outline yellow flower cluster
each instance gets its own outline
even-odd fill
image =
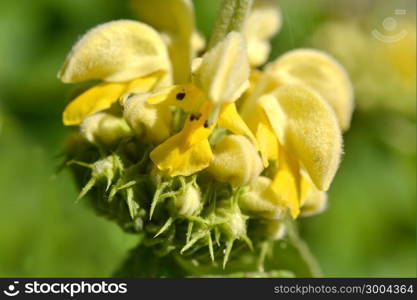
[[[281,16],[273,1],[256,0],[242,32],[229,32],[223,39],[199,56],[205,44],[195,27],[192,2],[188,0],[134,1],[134,9],[145,23],[127,20],[109,22],[92,29],[77,42],[68,56],[58,76],[63,82],[74,83],[95,79],[101,82],[82,93],[67,106],[63,114],[64,125],[80,125],[84,135],[90,142],[110,144],[127,135],[154,145],[149,157],[158,170],[167,177],[186,176],[202,173],[235,187],[245,186],[248,190],[238,203],[245,213],[270,219],[281,219],[288,210],[294,219],[301,213],[307,215],[322,210],[326,202],[326,193],[338,168],[342,152],[342,131],[348,129],[353,108],[353,100],[351,84],[343,68],[327,54],[311,49],[303,49],[290,51],[261,69],[257,68],[266,62],[270,48],[268,39],[280,29]],[[196,200],[191,204],[180,198],[177,204],[180,214],[189,215],[199,210],[200,191],[191,185],[185,194]],[[178,110],[186,117],[178,132],[174,128],[175,114]],[[218,140],[212,137],[220,132]]]

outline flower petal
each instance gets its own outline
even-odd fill
[[[338,125],[334,112],[324,99],[312,89],[299,85],[290,85],[279,88],[273,93],[286,117],[285,122],[284,140],[281,141],[290,152],[299,159],[306,169],[315,185],[321,190],[327,190],[338,168],[340,162],[342,151],[342,140],[341,131]]]
[[[63,121],[64,125],[79,125],[84,119],[84,118],[101,110],[107,109],[119,99],[122,103],[124,98],[120,96],[126,93],[136,93],[147,92],[155,86],[159,79],[159,75],[155,73],[151,75],[136,79],[128,82],[116,83],[104,83],[96,85],[84,92],[73,100],[65,109],[63,115]]]
[[[162,105],[151,105],[147,101],[151,94],[143,93],[141,94],[136,94],[125,99],[123,104],[124,108],[124,117],[137,135],[142,136],[147,140],[157,144],[168,138],[171,132],[171,111],[168,106]]]
[[[160,80],[160,78],[162,74],[159,72],[157,72],[150,75],[138,78],[133,80],[129,82],[126,88],[125,93],[142,93],[149,92]]]
[[[281,14],[275,0],[256,0],[253,5],[252,10],[245,24],[243,32],[248,42],[248,55],[251,66],[258,66],[266,62],[269,55],[270,49],[269,41],[268,40],[280,30],[282,22]]]
[[[63,121],[64,125],[77,125],[81,123],[86,116],[108,108],[119,99],[126,89],[127,85],[126,83],[102,83],[91,88],[84,92],[67,105],[63,113]]]
[[[208,128],[204,126],[211,108],[211,105],[208,101],[201,112],[201,116],[197,119],[188,119],[185,124],[181,132],[171,137],[157,147],[151,152],[150,157],[160,170],[165,172],[170,176],[175,176],[179,175],[188,176],[192,174],[208,167],[213,157],[208,138],[214,127],[214,125]]]
[[[267,177],[263,176],[259,176],[255,182],[251,184],[249,191],[243,194],[239,199],[239,206],[248,214],[262,217],[268,219],[280,219],[284,214],[287,208],[283,203],[280,203],[279,197],[271,187],[271,180]]]
[[[97,113],[86,117],[80,125],[80,130],[82,135],[91,143],[98,145],[103,145],[108,146],[115,145],[116,142],[131,135],[131,129],[123,118],[115,116],[109,113],[105,112],[99,112]]]
[[[176,83],[184,83],[189,81],[190,69],[192,54],[192,40],[195,29],[195,20],[193,4],[191,0],[154,0],[150,1],[136,0],[131,2],[134,10],[138,15],[140,20],[152,26],[165,34],[171,60],[173,65],[174,77]]]
[[[207,100],[204,95],[195,85],[191,84],[186,84],[182,85],[176,85],[165,88],[154,93],[149,97],[148,102],[151,104],[158,104],[163,103],[168,106],[175,106],[180,108],[188,112],[198,112],[201,108],[203,103]]]
[[[225,135],[214,147],[214,158],[209,167],[208,170],[217,181],[229,183],[234,186],[239,186],[246,185],[254,181],[259,175],[263,169],[261,160],[255,148],[247,138],[241,135]]]
[[[157,166],[161,170],[166,172],[168,176],[176,176],[180,175],[184,176],[188,176],[208,167],[212,158],[212,153],[210,145],[207,139],[201,141],[188,148],[183,148],[183,135],[177,134],[160,145],[151,152],[151,159]]]
[[[65,62],[57,76],[64,82],[79,82],[94,79],[101,79],[107,81],[127,81],[139,77],[145,76],[157,71],[164,71],[168,76],[171,69],[166,47],[158,33],[153,29],[147,25],[139,22],[127,20],[120,20],[106,23],[98,26],[92,29],[83,36],[75,45],[67,57]]]
[[[300,201],[301,209],[301,216],[310,216],[322,212],[326,208],[327,202],[327,196],[326,192],[318,190],[314,185],[309,178],[307,174],[302,174],[300,187],[301,191]]]
[[[262,107],[263,111],[267,117],[267,118],[277,137],[281,143],[284,141],[284,134],[286,118],[285,113],[280,106],[277,101],[275,96],[271,94],[266,94],[259,98],[258,103],[259,106]]]
[[[220,42],[203,56],[200,66],[196,70],[194,75],[195,83],[207,96],[209,100],[218,105],[228,102],[235,102],[249,86],[249,67],[244,40],[241,34],[235,32],[231,32]]]
[[[234,133],[239,135],[243,135],[249,138],[249,139],[257,150],[258,148],[258,144],[256,138],[243,120],[238,113],[236,107],[234,103],[227,103],[223,105],[219,114],[218,124],[222,127],[229,130]]]
[[[278,195],[281,200],[290,210],[291,216],[295,219],[299,215],[300,209],[299,198],[300,192],[299,185],[300,181],[299,166],[297,162],[284,148],[285,147],[279,146],[279,163],[278,170],[272,181],[271,187]]]
[[[278,141],[275,133],[264,111],[258,107],[257,112],[259,118],[259,122],[256,129],[256,138],[258,142],[259,148],[260,153],[263,160],[264,167],[267,167],[269,164],[269,160],[278,160]]]
[[[267,70],[273,76],[282,84],[304,84],[314,89],[321,94],[334,110],[338,118],[339,124],[342,130],[347,130],[350,125],[350,121],[354,106],[352,85],[346,72],[342,66],[333,58],[324,52],[312,49],[298,49],[289,52],[279,58],[274,62],[268,65]]]

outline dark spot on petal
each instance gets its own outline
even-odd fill
[[[204,123],[204,128],[208,128],[209,126],[208,121],[207,119]]]
[[[198,120],[199,120],[202,114],[200,113],[195,113],[197,114],[192,113],[190,116],[189,120],[191,121]]]
[[[176,99],[181,101],[182,100],[185,98],[186,94],[187,93],[181,92],[176,94]]]

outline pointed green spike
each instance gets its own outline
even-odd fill
[[[73,160],[68,161],[66,164],[69,165],[75,164],[81,166],[92,169],[93,168],[92,165],[81,161]]]
[[[107,192],[110,187],[112,182],[112,178],[110,176],[106,176],[107,180],[106,188],[105,191]]]
[[[90,179],[82,189],[76,200],[76,202],[77,202],[87,194],[95,184],[96,183],[96,179],[93,177],[90,178]]]
[[[247,236],[248,235],[244,235],[240,237],[247,245],[252,252],[254,250],[252,242]]]
[[[218,227],[215,227],[214,230],[215,241],[218,246],[220,246],[220,231]]]
[[[118,188],[113,186],[112,189],[111,189],[107,200],[109,201],[107,202],[111,202],[116,194],[119,190],[117,189]]]
[[[223,261],[223,268],[224,270],[227,263],[233,246],[234,240],[233,238],[232,240],[230,240],[226,243],[226,247]]]
[[[132,180],[119,187],[116,189],[121,190],[126,189],[131,187],[137,184],[137,181],[136,180]]]
[[[134,219],[137,211],[138,211],[139,207],[138,203],[134,201],[133,189],[129,188],[126,191],[126,199],[129,210],[130,217],[133,219]]]
[[[167,185],[167,183],[163,183],[159,185],[158,185],[157,189],[155,192],[154,196],[152,200],[149,217],[149,220],[151,220],[155,209],[158,202],[161,194],[163,190],[164,190]]]
[[[119,182],[114,186],[112,188],[109,194],[108,201],[111,202],[118,191],[126,189],[131,187],[136,184],[137,184],[137,182],[136,180],[132,180],[128,182],[122,185],[121,186]]]
[[[208,225],[208,221],[200,217],[196,216],[187,216],[186,218],[191,221],[198,223],[202,225]]]
[[[172,218],[171,216],[165,223],[154,237],[155,238],[167,230],[172,224],[174,220],[173,216]]]
[[[213,244],[210,231],[207,234],[207,240],[208,244],[209,252],[212,262],[214,262],[214,255]]]
[[[194,224],[194,222],[193,221],[189,221],[187,229],[186,238],[186,242],[187,244],[190,240]]]
[[[190,248],[199,240],[204,237],[207,233],[207,232],[208,231],[204,230],[194,236],[180,251],[181,254]]]
[[[165,193],[161,195],[160,194],[159,200],[161,200],[172,197],[176,196],[179,193],[177,192],[169,192]]]

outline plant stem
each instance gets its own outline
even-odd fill
[[[287,222],[288,237],[292,244],[298,251],[301,256],[308,267],[310,272],[313,277],[322,277],[323,275],[321,269],[317,260],[310,250],[306,242],[302,239],[300,237],[295,226],[292,222]]]
[[[212,48],[225,36],[229,33],[233,31],[240,32],[242,29],[245,21],[252,6],[253,0],[223,0],[220,8],[220,12],[215,24],[209,44],[208,49]]]

